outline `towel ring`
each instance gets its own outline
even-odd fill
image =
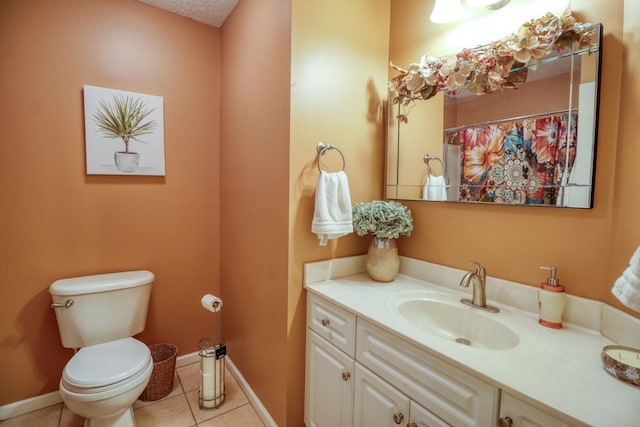
[[[430,155],[431,154],[425,154],[423,158],[424,161],[427,165],[427,174],[431,176],[431,162],[435,160],[439,162],[441,166],[441,171],[444,171],[444,167],[442,161],[439,157]]]
[[[342,159],[343,164],[342,171],[346,170],[346,162],[345,157],[341,150],[337,147],[333,145],[328,145],[320,141],[317,145],[317,152],[319,153],[317,159],[317,166],[319,171],[322,171],[320,163],[320,159],[328,150],[335,149],[339,153]]]

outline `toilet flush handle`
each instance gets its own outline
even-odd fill
[[[60,303],[53,303],[49,306],[52,308],[70,308],[74,303],[74,301],[70,299],[68,299],[64,304]]]

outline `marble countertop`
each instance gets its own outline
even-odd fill
[[[600,426],[637,426],[640,406],[640,389],[619,381],[604,371],[600,358],[601,348],[615,342],[601,334],[604,310],[615,310],[599,302],[568,296],[564,328],[557,330],[544,327],[537,323],[537,288],[489,278],[487,282],[488,303],[500,307],[501,313],[493,314],[460,304],[465,309],[474,310],[508,327],[518,335],[520,341],[515,347],[496,350],[463,345],[417,328],[400,314],[397,307],[401,302],[429,292],[435,293],[440,300],[455,304],[463,297],[469,297],[470,290],[457,286],[464,271],[409,259],[402,259],[401,274],[391,283],[381,283],[371,280],[363,270],[363,260],[359,257],[350,257],[339,261],[333,260],[305,265],[305,286],[308,291],[325,298],[439,356],[524,400],[535,401],[587,425]],[[628,316],[608,313],[604,318],[611,319],[606,327],[612,330],[626,326],[623,322],[631,322],[633,331],[637,331],[637,319]]]

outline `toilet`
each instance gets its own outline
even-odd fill
[[[76,349],[75,354],[64,367],[58,389],[64,402],[71,411],[85,418],[84,427],[131,427],[135,425],[132,407],[148,383],[153,369],[153,361],[149,347],[132,337],[144,330],[154,274],[148,271],[140,270],[71,278],[56,281],[49,287],[63,347]]]

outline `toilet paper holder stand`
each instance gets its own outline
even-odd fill
[[[220,309],[218,309],[218,302],[213,302],[214,311],[213,312],[213,335],[203,338],[199,342],[198,354],[200,358],[200,372],[199,407],[202,409],[210,409],[217,408],[223,403],[225,395],[225,365],[226,347],[222,333],[222,322]]]

